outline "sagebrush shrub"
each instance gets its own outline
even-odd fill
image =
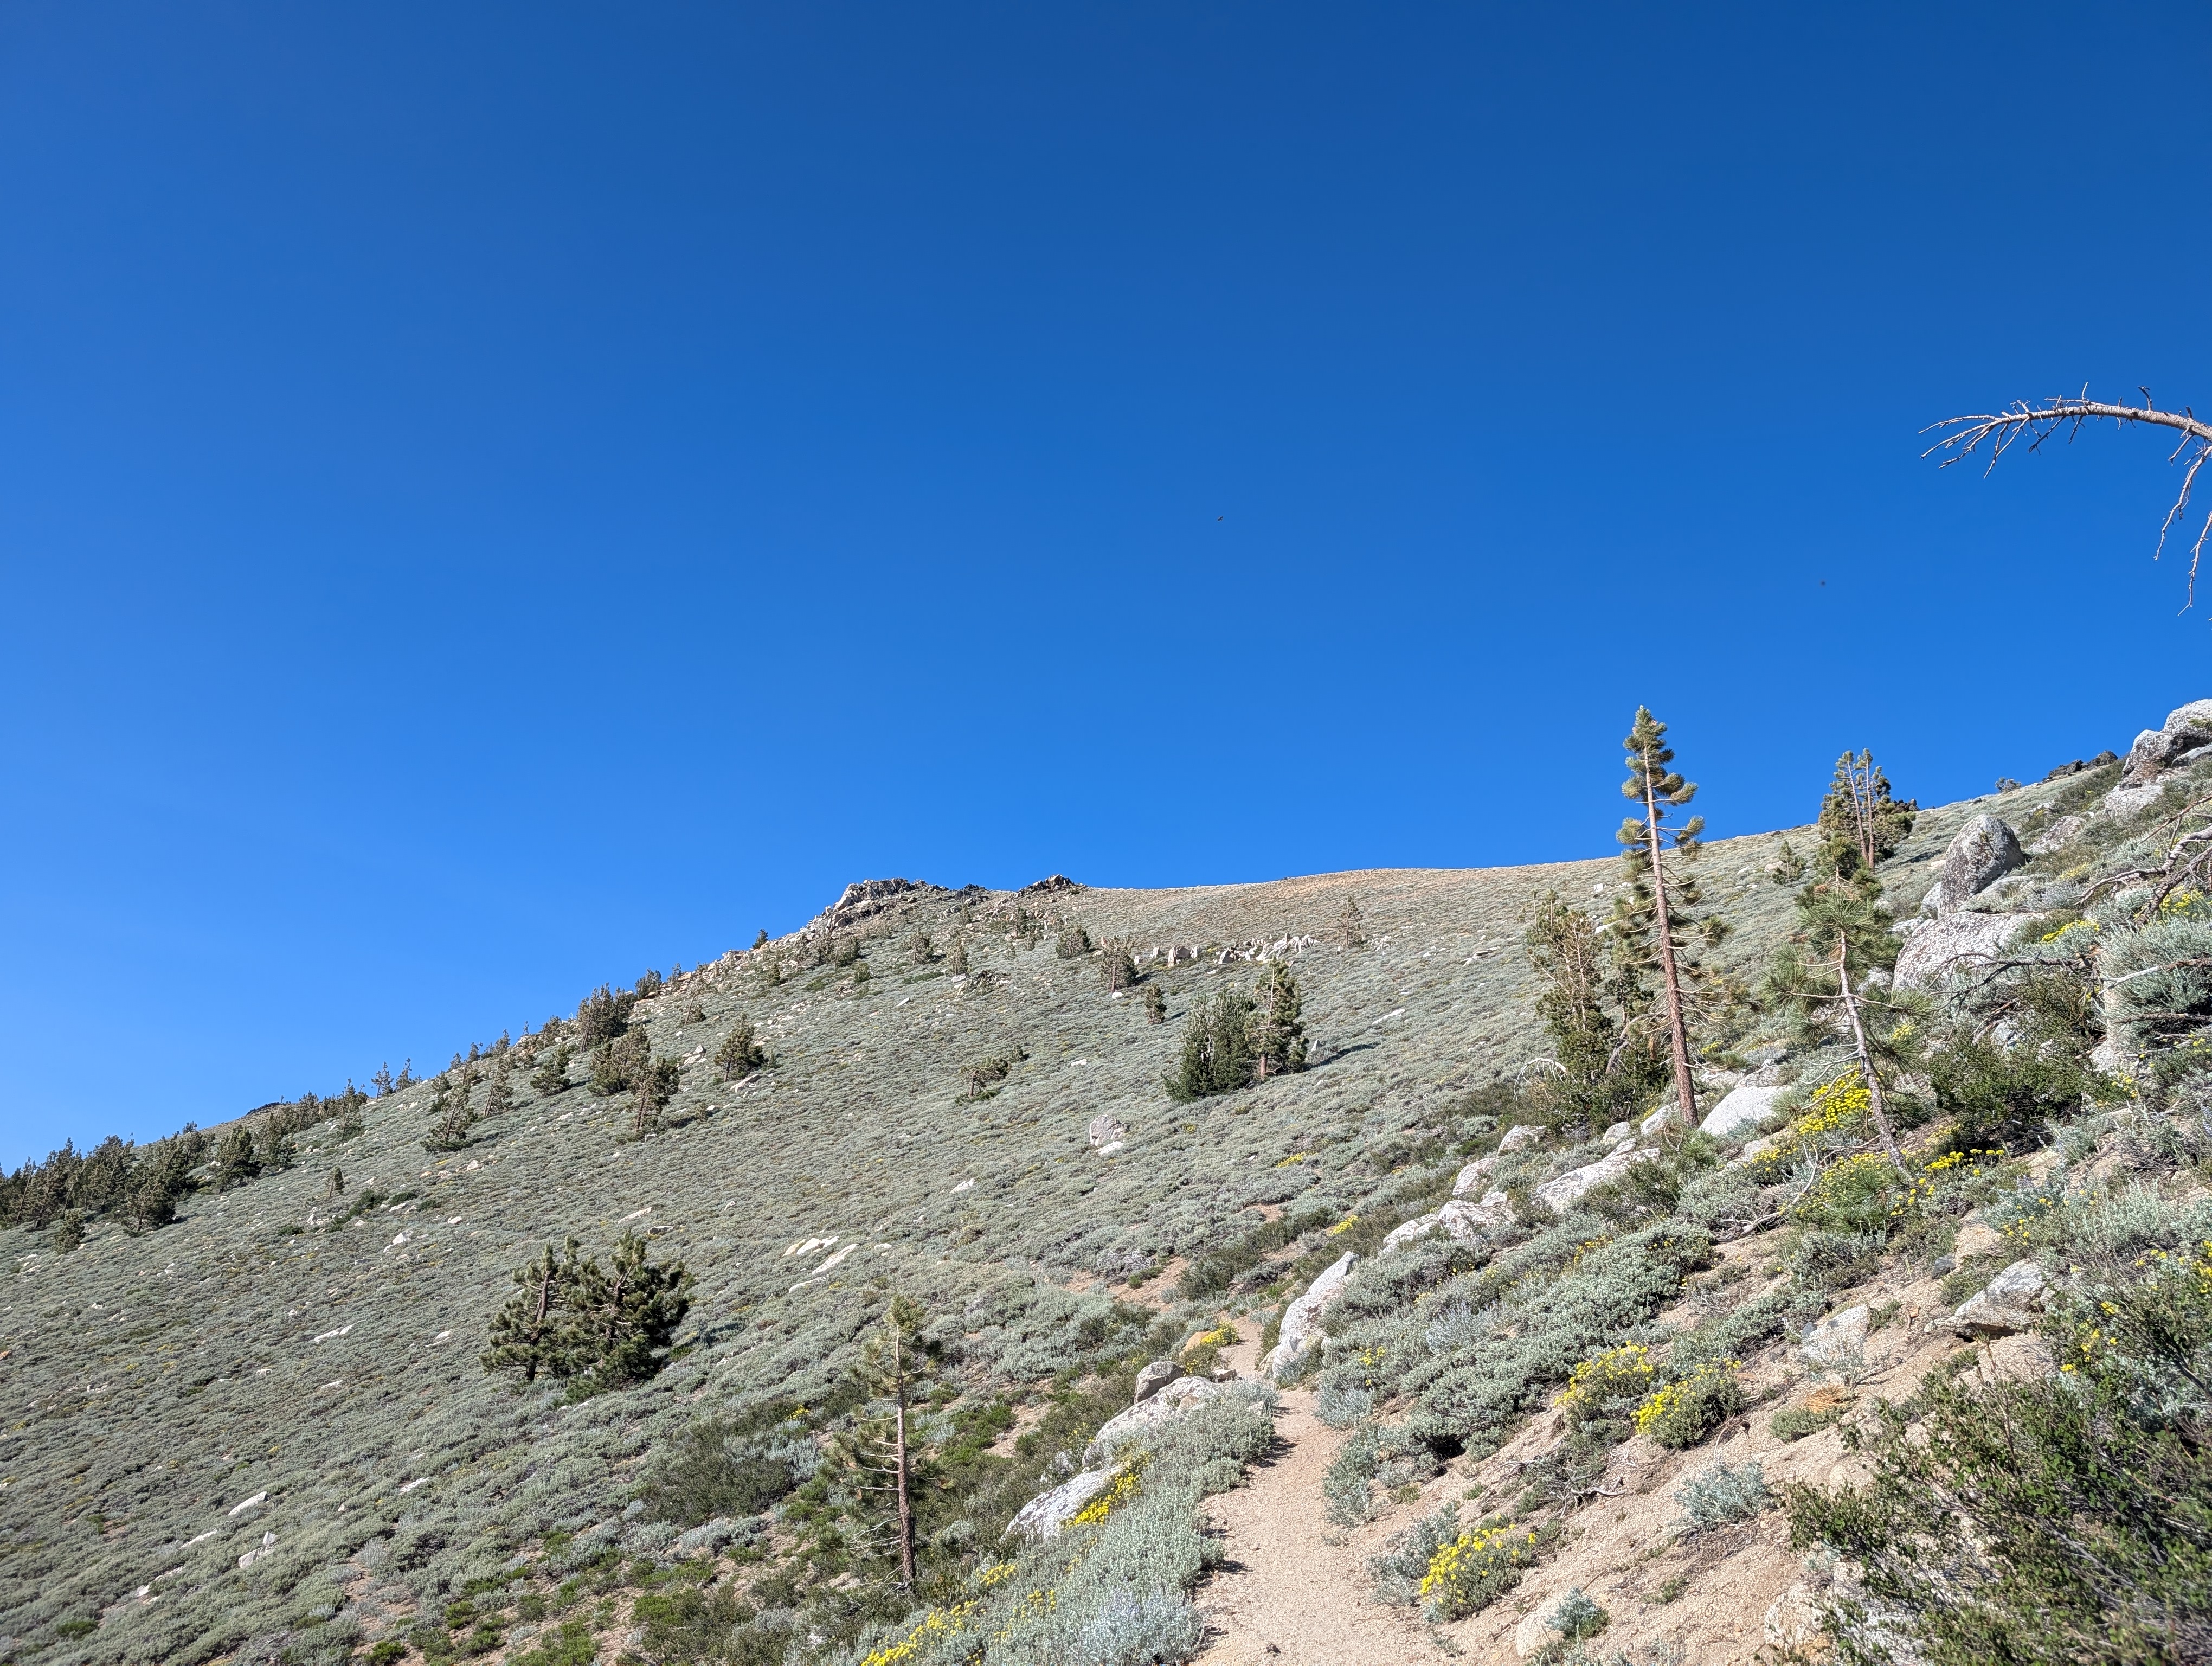
[[[1736,1466],[1717,1462],[1686,1480],[1675,1493],[1692,1531],[1705,1531],[1748,1518],[1778,1501],[1778,1497],[1766,1483],[1762,1465],[1756,1459]]]

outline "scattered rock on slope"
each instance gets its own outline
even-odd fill
[[[1048,1541],[1058,1536],[1068,1522],[1112,1481],[1111,1470],[1099,1468],[1079,1473],[1067,1481],[1030,1500],[1014,1517],[1002,1536],[1038,1541]]]
[[[2027,860],[2011,826],[1997,818],[1985,814],[1973,818],[1955,835],[1945,853],[1939,878],[1923,909],[1940,919],[1957,912],[1970,898]]]
[[[1359,1258],[1355,1252],[1347,1251],[1316,1279],[1307,1291],[1286,1309],[1279,1334],[1279,1341],[1262,1363],[1262,1371],[1272,1380],[1279,1382],[1291,1375],[1303,1365],[1309,1349],[1318,1345],[1320,1314],[1325,1306],[1343,1287]]]
[[[1953,1316],[1952,1328],[1963,1336],[1984,1338],[2002,1336],[2031,1330],[2039,1322],[2046,1280],[2039,1265],[2033,1259],[2023,1259],[2007,1267],[1980,1292],[1963,1304]]]
[[[1086,1468],[1104,1465],[1121,1445],[1182,1415],[1192,1408],[1229,1392],[1229,1386],[1201,1377],[1181,1377],[1109,1420],[1091,1440],[1083,1455]]]
[[[1181,1365],[1173,1360],[1159,1359],[1149,1363],[1137,1372],[1133,1404],[1141,1404],[1184,1375]]]

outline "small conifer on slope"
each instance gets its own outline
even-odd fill
[[[1201,999],[1191,1007],[1176,1071],[1165,1079],[1170,1097],[1179,1102],[1240,1090],[1267,1077],[1304,1069],[1307,1057],[1298,985],[1285,965],[1272,963],[1254,994],[1223,988],[1211,1000]]]
[[[915,1489],[923,1477],[923,1450],[913,1425],[913,1414],[936,1372],[938,1362],[921,1334],[927,1315],[919,1304],[902,1295],[894,1296],[876,1333],[867,1341],[855,1375],[872,1408],[835,1443],[834,1456],[848,1474],[867,1530],[865,1547],[896,1556],[900,1585],[911,1590],[916,1582]]]
[[[1841,758],[1819,818],[1824,841],[1809,879],[1796,892],[1796,926],[1790,941],[1778,953],[1766,981],[1765,995],[1808,1034],[1827,1028],[1843,1028],[1851,1038],[1879,1137],[1893,1164],[1902,1173],[1905,1165],[1887,1112],[1885,1078],[1915,1062],[1912,1025],[1898,1022],[1909,1016],[1897,991],[1886,991],[1878,1003],[1869,1001],[1868,976],[1892,970],[1900,948],[1875,868],[1896,849],[1911,824],[1917,806],[1893,800],[1886,778],[1866,751],[1855,758],[1848,752]],[[1777,882],[1789,884],[1804,877],[1808,866],[1784,844],[1784,859],[1777,867]]]
[[[691,1278],[680,1262],[657,1266],[648,1259],[647,1241],[632,1231],[625,1233],[613,1250],[611,1268],[603,1269],[596,1259],[578,1261],[579,1240],[568,1238],[560,1258],[549,1245],[539,1260],[515,1272],[516,1294],[495,1315],[489,1328],[490,1346],[479,1359],[488,1371],[515,1371],[527,1383],[541,1375],[572,1382],[572,1392],[590,1393],[646,1381],[664,1367],[674,1333],[689,1312]]]
[[[1529,1090],[1538,1100],[1559,1106],[1567,1118],[1598,1128],[1645,1108],[1668,1073],[1666,1063],[1655,1050],[1631,1045],[1638,1018],[1648,1013],[1651,1001],[1621,940],[1601,929],[1588,914],[1547,891],[1536,897],[1525,922],[1523,941],[1530,963],[1543,984],[1534,1005],[1552,1040],[1557,1075],[1539,1079]]]
[[[768,1055],[758,1042],[750,1018],[739,1016],[712,1058],[719,1081],[727,1083],[748,1075],[765,1064]]]

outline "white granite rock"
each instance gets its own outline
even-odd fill
[[[1758,1085],[1748,1081],[1734,1088],[1709,1112],[1700,1125],[1700,1131],[1719,1139],[1728,1139],[1762,1121],[1771,1111],[1776,1101],[1788,1090],[1781,1085]]]
[[[2039,1322],[2046,1280],[2039,1264],[2032,1259],[2022,1259],[2005,1268],[1981,1291],[1960,1305],[1952,1317],[1952,1328],[1960,1335],[1971,1337],[1996,1337],[2032,1330]]]
[[[1869,1329],[1869,1309],[1863,1304],[1833,1312],[1806,1329],[1800,1341],[1800,1354],[1808,1363],[1822,1365],[1836,1365],[1863,1358]]]
[[[1319,1316],[1328,1303],[1344,1287],[1359,1258],[1355,1252],[1346,1252],[1314,1280],[1308,1290],[1287,1307],[1279,1333],[1279,1342],[1262,1362],[1262,1371],[1270,1380],[1280,1381],[1303,1365],[1308,1349],[1319,1344]]]

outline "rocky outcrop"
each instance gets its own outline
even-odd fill
[[[1784,1085],[1758,1084],[1747,1081],[1730,1089],[1700,1123],[1700,1131],[1719,1139],[1729,1139],[1764,1120],[1772,1110],[1776,1101],[1788,1090]]]
[[[902,899],[918,892],[941,892],[942,888],[905,879],[859,880],[848,885],[839,899],[805,929],[811,934],[825,929],[833,932],[843,930],[895,907]]]
[[[2165,771],[2201,756],[2212,755],[2212,699],[2187,703],[2169,714],[2160,729],[2142,733],[2132,745],[2123,767],[2119,785],[2125,789],[2149,785]]]
[[[2077,838],[2089,827],[2092,818],[2083,815],[2075,814],[2063,817],[2051,824],[2024,845],[2023,848],[2030,856],[2047,854],[2060,850]]]
[[[1544,1131],[1539,1125],[1522,1124],[1509,1129],[1501,1140],[1498,1148],[1499,1154],[1509,1154],[1540,1142],[1544,1136]]]
[[[1455,1182],[1452,1195],[1455,1199],[1477,1197],[1489,1190],[1488,1179],[1499,1164],[1500,1158],[1496,1153],[1473,1159],[1462,1168]]]
[[[1127,1126],[1109,1113],[1101,1113],[1089,1123],[1087,1132],[1088,1143],[1095,1149],[1113,1146],[1124,1140],[1128,1132]]]
[[[1923,905],[1923,910],[1941,920],[1958,911],[1968,900],[2008,873],[2022,865],[2027,858],[2011,826],[1996,818],[1985,814],[1973,818],[1954,836],[1946,851],[1937,883]]]
[[[1534,1189],[1532,1196],[1559,1213],[1564,1213],[1594,1188],[1622,1178],[1634,1164],[1656,1155],[1651,1149],[1639,1151],[1632,1147],[1619,1149],[1598,1162],[1572,1170]]]
[[[1964,1337],[1989,1339],[2030,1331],[2039,1322],[2046,1279],[2038,1262],[2025,1258],[2007,1267],[1980,1292],[1963,1304],[1952,1316],[1951,1329]]]
[[[1039,1543],[1056,1538],[1075,1515],[1107,1487],[1114,1478],[1110,1470],[1103,1468],[1083,1471],[1061,1485],[1032,1499],[1016,1514],[1002,1536]]]
[[[1984,914],[1962,913],[1917,923],[1899,954],[1893,972],[1894,985],[1902,990],[1923,986],[1952,972],[1994,959],[2015,931],[2041,917],[2032,914]]]
[[[1082,1459],[1086,1470],[1104,1466],[1120,1447],[1179,1418],[1192,1408],[1230,1392],[1228,1386],[1202,1377],[1178,1377],[1104,1424],[1086,1447]]]
[[[1271,1380],[1279,1382],[1292,1375],[1304,1364],[1308,1351],[1319,1345],[1319,1316],[1327,1304],[1344,1286],[1358,1260],[1357,1253],[1347,1251],[1314,1280],[1306,1292],[1287,1307],[1280,1327],[1278,1343],[1261,1364],[1263,1373]]]
[[[1438,1209],[1403,1223],[1387,1236],[1376,1253],[1386,1253],[1439,1228],[1455,1241],[1474,1242],[1490,1230],[1510,1225],[1515,1218],[1512,1205],[1504,1190],[1492,1189],[1477,1200],[1454,1198]]]
[[[1032,897],[1079,892],[1086,887],[1062,874],[1054,873],[1024,887],[1015,894],[1018,897]]]
[[[1173,1360],[1162,1359],[1151,1362],[1140,1369],[1136,1377],[1133,1404],[1141,1404],[1183,1376],[1182,1367]]]

